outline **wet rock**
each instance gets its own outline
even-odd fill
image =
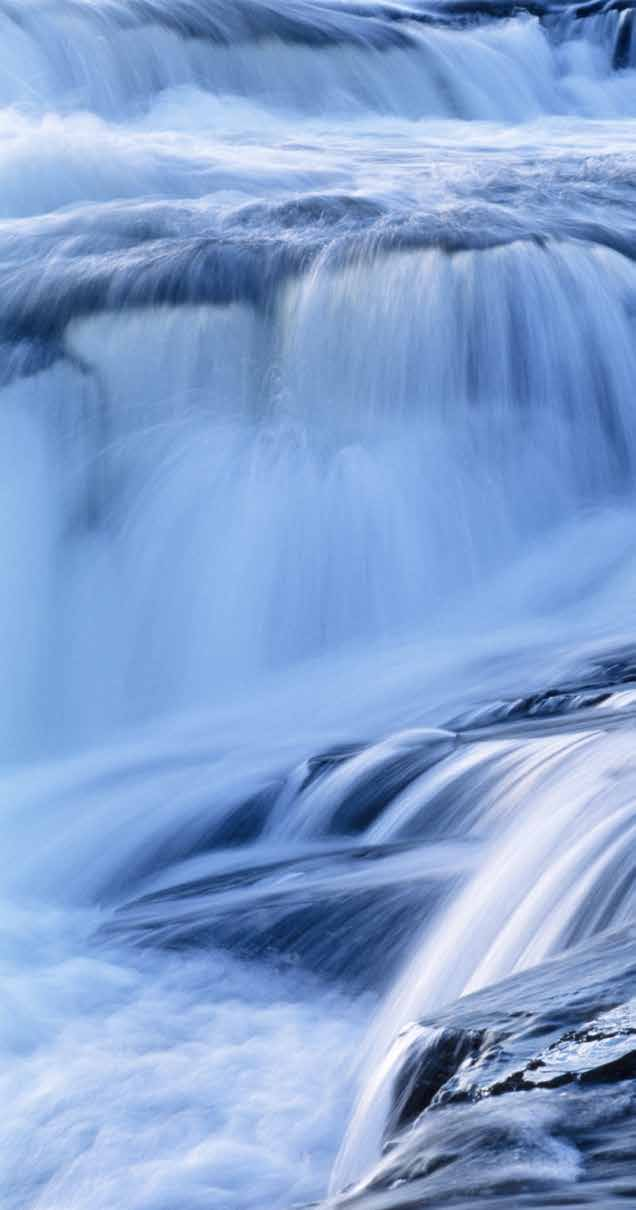
[[[395,1077],[382,1154],[362,1182],[329,1204],[363,1210],[411,1210],[444,1205],[467,1208],[509,1206],[604,1206],[631,1204],[633,1185],[633,1156],[636,1145],[636,1000],[631,996],[636,972],[636,928],[612,934],[458,1001],[433,1019],[411,1027],[412,1042]]]
[[[555,688],[521,697],[488,704],[469,712],[454,720],[451,725],[464,727],[488,726],[508,722],[514,722],[530,719],[552,718],[604,705],[612,695],[609,690],[590,688]]]
[[[516,1052],[522,1053],[534,1031],[541,1038],[541,1020],[529,1030],[527,1020],[518,1034],[521,1018],[506,1024],[502,1021],[497,1028],[454,1027],[450,1025],[437,1027],[423,1026],[396,1077],[386,1133],[389,1137],[413,1123],[424,1111],[445,1105],[481,1100],[513,1092],[531,1092],[540,1088],[549,1089],[571,1084],[582,1085],[636,1079],[636,1000],[631,1000],[608,1012],[602,1013],[578,1028],[566,1030],[546,1047],[531,1054],[523,1065],[514,1062]]]
[[[452,719],[448,725],[461,733],[471,728],[484,728],[507,724],[546,720],[546,722],[601,708],[608,714],[612,711],[619,712],[636,704],[636,653],[630,645],[590,657],[561,683],[528,693],[521,693],[516,696],[479,704]]]
[[[483,1046],[485,1035],[484,1031],[454,1029],[450,1026],[430,1031],[424,1047],[417,1043],[409,1052],[395,1083],[391,1111],[387,1124],[386,1135],[391,1136],[412,1123],[426,1110],[462,1065],[475,1059]]]
[[[522,1074],[524,1088],[553,1087],[574,1081],[585,1083],[628,1079],[636,1077],[636,1001],[631,1001],[619,1009],[602,1015],[583,1029],[569,1032],[530,1063]]]

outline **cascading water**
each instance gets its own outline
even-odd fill
[[[630,1197],[622,1172],[603,1172],[575,1104],[525,1089],[545,1059],[486,1084],[496,1012],[538,1014],[523,1032],[498,1036],[497,1053],[529,1062],[528,1039],[557,1028],[556,985],[572,984],[558,1022],[573,1028],[620,1003],[634,962],[634,813],[636,357],[636,41],[628,2],[584,5],[348,0],[0,0],[0,743],[4,870],[2,929],[4,1122],[0,1130],[7,1210],[282,1210],[322,1198],[368,1208],[449,1204],[547,1205],[564,1190],[572,1205]],[[410,1121],[399,1098],[422,1035],[425,1066],[444,1066],[445,1078]],[[451,1030],[457,1070],[438,1058]],[[456,1142],[464,1167],[449,1162],[440,1138]]]

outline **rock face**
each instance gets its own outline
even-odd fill
[[[524,1070],[511,1077],[509,1081],[494,1085],[488,1090],[492,1096],[512,1089],[527,1090],[538,1088],[553,1088],[572,1083],[588,1084],[636,1078],[636,1001],[632,1000],[621,1008],[600,1016],[583,1029],[568,1032],[544,1052],[528,1063]]]
[[[473,1029],[454,1029],[448,1026],[437,1029],[424,1028],[422,1039],[410,1051],[396,1081],[391,1115],[387,1124],[386,1136],[390,1138],[417,1120],[420,1114],[431,1107],[498,1096],[508,1092],[531,1091],[540,1088],[556,1088],[569,1084],[590,1084],[636,1078],[636,998],[614,1010],[601,1014],[581,1028],[564,1032],[562,1036],[519,1068],[489,1082],[488,1077],[505,1055],[506,1036]]]
[[[468,1068],[478,1061],[487,1035],[482,1031],[444,1026],[438,1029],[425,1029],[423,1038],[411,1048],[395,1083],[392,1106],[385,1133],[386,1137],[390,1138],[413,1122],[442,1096],[447,1085],[461,1069]]]
[[[615,1206],[636,1203],[636,1001],[631,994],[636,982],[636,930],[617,932],[457,1002],[433,1021],[421,1021],[395,1079],[382,1159],[361,1185],[342,1194],[335,1204],[371,1210],[442,1206]]]

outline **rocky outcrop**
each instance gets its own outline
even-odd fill
[[[636,1000],[631,996],[636,972],[636,929],[615,933],[461,1000],[438,1016],[409,1029],[413,1039],[395,1076],[382,1157],[363,1183],[345,1192],[332,1204],[370,1210],[403,1210],[444,1205],[466,1207],[511,1205],[528,1207],[636,1204],[632,1159],[636,1142]]]

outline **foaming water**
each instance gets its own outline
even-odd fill
[[[215,95],[246,96],[274,109],[291,107],[306,113],[371,111],[408,117],[433,116],[526,120],[541,112],[601,115],[632,112],[636,99],[633,79],[621,69],[632,66],[631,35],[615,12],[577,22],[564,15],[526,16],[511,20],[503,5],[500,19],[490,22],[453,20],[453,8],[408,12],[390,6],[350,9],[345,5],[286,4],[275,10],[258,2],[229,8],[224,6],[153,4],[80,4],[67,0],[60,6],[41,1],[19,7],[3,4],[5,76],[2,101],[41,111],[53,103],[66,109],[90,109],[112,118],[137,112],[157,91],[191,84]]]
[[[332,1195],[392,1165],[383,1151],[397,1077],[422,1016],[633,920],[634,538],[636,239],[633,217],[635,79],[631,8],[442,4],[149,0],[0,0],[0,637],[3,876],[4,1102],[12,1107],[0,1134],[11,1210],[194,1207],[279,1210],[324,1196],[332,1168]],[[575,1146],[558,1135],[563,1116],[541,1092],[536,1127],[523,1113],[510,1128],[509,1179],[571,1187],[586,1169]],[[462,1110],[447,1137],[466,1141],[462,1171],[482,1166],[492,1133],[504,1137],[506,1113],[486,1105],[474,1134]],[[430,1117],[424,1145],[437,1157],[442,1129]]]
[[[276,1206],[320,1196],[337,1137],[337,1121],[347,1109],[348,1096],[339,1071],[340,1055],[358,1044],[360,1015],[349,1002],[307,982],[280,980],[266,971],[251,972],[222,954],[207,953],[204,960],[177,958],[132,963],[117,952],[95,952],[65,918],[48,919],[7,909],[3,915],[2,972],[9,1017],[3,1036],[3,1097],[11,1109],[2,1130],[4,1199],[7,1207],[74,1205],[160,1207],[177,1198],[193,1208],[210,1204],[210,1197],[228,1207]],[[41,952],[25,964],[24,943],[32,955],[34,943]]]
[[[210,707],[242,683],[355,640],[386,640],[428,626],[444,629],[443,616],[461,596],[473,598],[477,625],[482,621],[482,585],[519,560],[520,550],[562,530],[577,509],[624,508],[632,490],[634,437],[628,385],[634,373],[630,310],[636,279],[631,261],[617,252],[592,246],[517,242],[483,252],[406,251],[334,270],[321,260],[301,282],[284,285],[266,311],[244,304],[139,310],[71,321],[53,369],[16,380],[5,389],[5,491],[17,493],[4,523],[33,559],[9,562],[5,583],[7,626],[19,600],[43,613],[36,630],[63,696],[50,704],[49,737],[65,744],[166,711]],[[46,703],[19,643],[33,652],[32,632],[21,627],[5,658],[24,661],[25,714],[13,710],[5,725],[5,752],[24,751],[40,742]],[[556,602],[570,591],[558,575],[550,589]],[[42,469],[36,472],[28,440],[33,440]],[[29,564],[40,579],[36,593],[29,578]],[[542,319],[549,307],[555,318],[548,329]],[[100,587],[89,606],[90,583]]]

